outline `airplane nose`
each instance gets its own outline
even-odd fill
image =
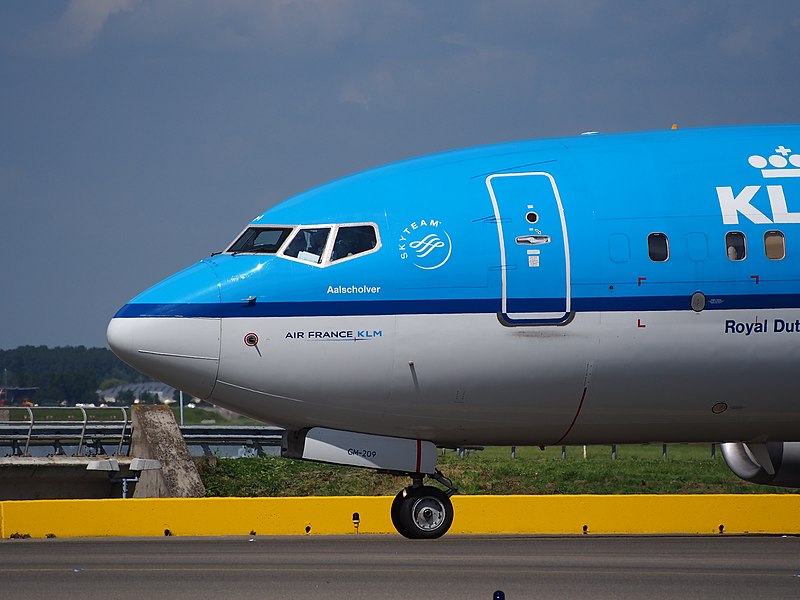
[[[208,263],[198,263],[142,293],[119,310],[108,326],[107,337],[109,347],[122,360],[140,372],[199,398],[206,399],[212,395],[217,376],[220,351],[220,307],[219,288],[214,270]]]

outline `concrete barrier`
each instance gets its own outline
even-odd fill
[[[0,458],[0,500],[24,500],[105,498],[122,496],[122,483],[112,481],[108,472],[96,471],[87,471],[87,465],[95,458],[79,456],[56,456],[44,457],[10,456]],[[128,474],[131,457],[116,457],[121,470],[120,475]]]
[[[133,493],[135,498],[202,498],[205,494],[205,488],[170,407],[163,405],[134,405],[132,418],[133,428],[131,443],[131,455],[143,458],[159,460],[161,469],[142,471]]]
[[[303,497],[299,498],[191,498],[8,501],[0,502],[0,536],[5,539],[16,533],[33,537],[140,536],[159,536],[242,535],[255,531],[259,535],[374,534],[395,533],[388,514],[392,497]],[[800,495],[681,495],[575,496],[454,496],[453,501],[456,513],[450,534],[800,534]]]

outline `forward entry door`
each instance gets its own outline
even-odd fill
[[[549,173],[541,172],[494,174],[487,177],[486,182],[496,218],[501,257],[502,281],[502,318],[508,325],[562,324],[568,321],[571,311],[569,246],[563,207],[555,180]]]

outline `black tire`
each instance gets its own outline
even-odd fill
[[[403,532],[403,525],[400,519],[400,514],[402,505],[407,493],[407,488],[400,491],[395,497],[391,506],[391,519],[394,526],[397,531],[406,537],[408,537]]]
[[[446,533],[452,524],[454,513],[452,504],[448,496],[440,489],[430,486],[417,487],[407,488],[396,497],[395,502],[403,494],[405,494],[398,506],[396,527],[401,535],[410,539],[437,539]]]

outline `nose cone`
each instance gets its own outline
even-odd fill
[[[208,398],[213,391],[217,376],[220,350],[220,305],[219,290],[214,269],[207,263],[198,263],[142,293],[118,311],[108,326],[107,337],[110,348],[120,359],[144,374],[201,398]]]

